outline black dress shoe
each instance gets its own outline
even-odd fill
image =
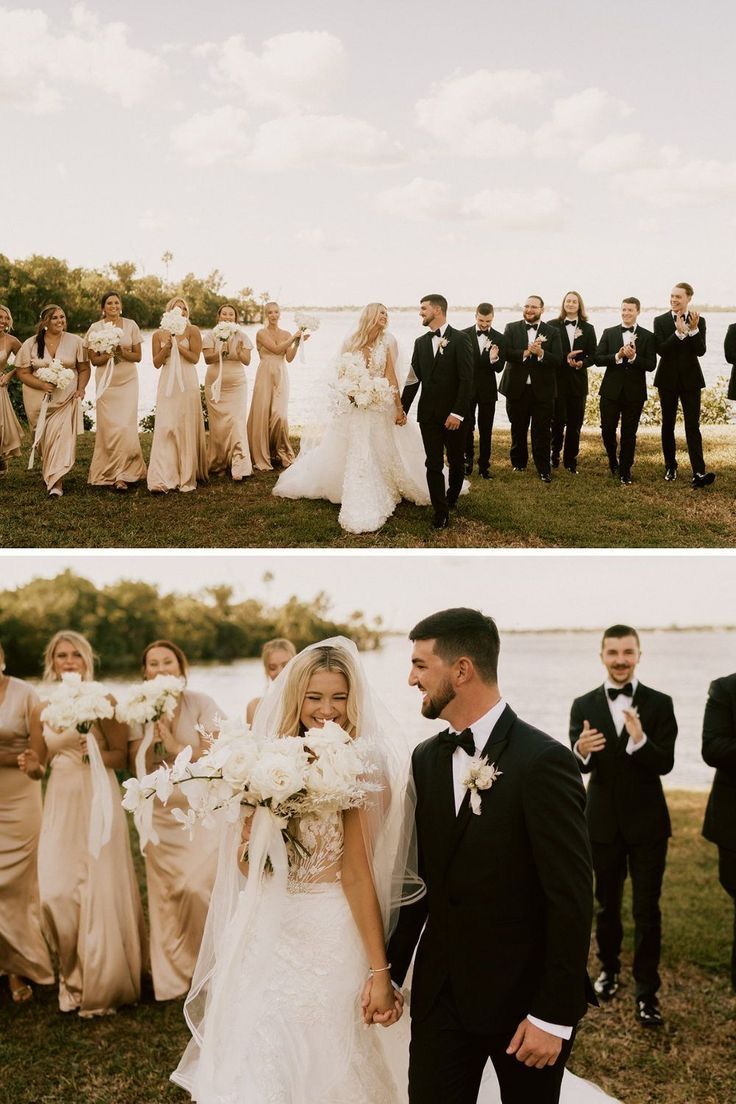
[[[455,508],[457,505],[459,495],[453,495],[447,494],[447,504],[450,509]]]
[[[665,481],[672,482],[677,479],[677,466],[666,468],[664,476]]]
[[[446,511],[438,511],[434,513],[433,528],[438,530],[447,528],[449,525],[449,513]]]
[[[663,1019],[656,996],[655,997],[637,999],[636,1004],[635,1015],[637,1020],[642,1026],[649,1027],[658,1027],[663,1025]]]
[[[631,485],[633,481],[631,474],[626,472],[622,472],[620,478],[620,483],[625,486]]]
[[[619,988],[618,973],[601,970],[593,985],[595,993],[604,1001],[610,1001],[615,995]]]
[[[552,480],[551,473],[547,472],[541,472],[540,477],[541,481],[547,484],[551,484]]]
[[[613,463],[609,462],[609,470],[611,475],[615,477],[619,475],[619,466],[617,462]]]
[[[701,489],[707,486],[712,485],[716,478],[715,473],[711,472],[701,474],[694,474],[692,481],[692,485],[694,489]]]
[[[492,479],[492,475],[488,469],[480,470],[480,475],[484,480],[488,480]]]
[[[526,471],[526,466],[513,465],[512,470],[515,472],[522,472]]]
[[[552,468],[559,468],[560,464],[560,455],[552,453],[550,457],[550,463]]]
[[[576,475],[578,474],[577,463],[573,463],[571,464],[566,464],[564,465],[566,469],[570,474]]]

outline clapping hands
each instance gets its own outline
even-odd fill
[[[576,746],[578,753],[583,759],[587,759],[589,754],[603,750],[606,742],[604,734],[593,728],[589,724],[586,719],[583,723],[583,728]]]

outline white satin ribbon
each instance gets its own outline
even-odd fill
[[[299,354],[301,363],[306,361],[304,337],[308,331],[302,329],[301,334],[301,339],[299,343]]]
[[[103,762],[100,750],[94,735],[90,732],[87,736],[87,752],[91,777],[92,791],[88,837],[88,849],[94,858],[98,858],[101,850],[108,842],[111,835],[113,811],[111,787],[106,767]]]
[[[99,400],[110,385],[112,380],[115,364],[114,356],[111,355],[109,358],[97,385],[96,398],[99,402]]]
[[[164,396],[170,397],[173,393],[175,379],[182,393],[185,390],[182,372],[181,358],[176,336],[172,334],[172,349],[167,367],[168,377]]]
[[[146,755],[154,740],[155,728],[153,722],[147,722],[143,727],[143,737],[135,758],[135,771],[138,781],[142,780],[144,776],[148,773],[146,769]]]
[[[217,340],[219,363],[219,372],[217,377],[211,387],[211,394],[212,400],[216,403],[220,401],[223,370],[223,342]]]
[[[34,465],[36,449],[39,445],[45,429],[48,408],[51,396],[50,393],[45,393],[42,401],[35,433],[28,464],[28,470],[32,469]]]

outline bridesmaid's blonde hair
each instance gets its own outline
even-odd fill
[[[283,691],[282,710],[277,730],[280,735],[295,736],[301,735],[302,729],[300,718],[309,683],[314,674],[321,671],[337,672],[344,675],[348,688],[346,710],[348,723],[347,730],[351,736],[357,732],[359,708],[356,691],[357,677],[351,656],[341,648],[330,646],[311,648],[299,654],[291,663]]]
[[[13,318],[12,313],[7,305],[3,304],[0,304],[0,311],[4,311],[8,316],[9,322],[6,333],[12,331],[13,327]]]
[[[344,352],[361,352],[375,343],[376,339],[381,331],[377,323],[380,312],[388,309],[382,303],[374,302],[367,305],[361,313],[356,331],[347,341],[344,347]]]
[[[183,304],[187,312],[188,317],[190,313],[190,309],[187,300],[182,296],[177,295],[171,298],[167,303],[165,307],[165,313],[171,310],[178,304]]]
[[[83,635],[71,630],[63,630],[56,633],[50,640],[45,650],[43,659],[44,663],[43,681],[55,681],[57,677],[53,668],[54,654],[59,643],[66,641],[73,645],[81,655],[86,669],[81,676],[84,681],[93,680],[95,657],[90,643]]]
[[[261,652],[261,658],[265,668],[270,654],[276,651],[285,651],[292,659],[297,653],[295,645],[289,640],[285,638],[275,638],[264,643]]]

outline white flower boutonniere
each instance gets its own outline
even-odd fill
[[[440,337],[438,345],[438,350],[440,355],[443,355],[445,349],[449,343],[448,339],[444,337]]]
[[[583,331],[578,327],[577,326],[574,332],[574,340],[576,340],[582,337],[583,335]]]
[[[494,782],[504,773],[498,769],[494,763],[489,764],[486,756],[471,763],[467,776],[463,781],[463,785],[470,793],[470,802],[472,811],[476,816],[481,814],[481,792],[490,789]]]
[[[538,334],[537,338],[536,339],[537,341],[543,344],[547,342],[547,337],[543,334]]]

